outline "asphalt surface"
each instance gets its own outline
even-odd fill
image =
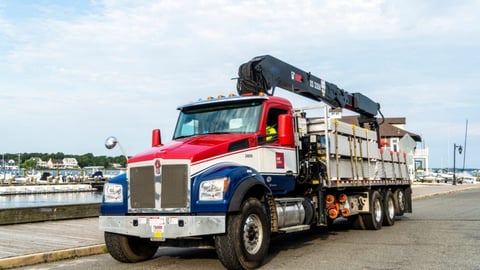
[[[61,260],[70,258],[106,253],[106,248],[104,244],[103,233],[98,228],[98,218],[83,218],[83,219],[43,222],[0,226],[0,263],[0,269],[5,269]],[[480,189],[480,184],[464,184],[454,186],[450,184],[413,184],[413,200],[455,192],[473,189]]]

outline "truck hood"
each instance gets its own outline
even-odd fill
[[[148,150],[131,157],[128,161],[129,164],[137,162],[152,160],[157,158],[168,159],[189,159],[192,163],[198,161],[203,160],[228,153],[244,149],[253,146],[256,142],[254,134],[207,134],[205,135],[199,135],[178,139],[164,145],[157,147],[153,147]]]

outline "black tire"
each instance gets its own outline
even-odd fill
[[[394,191],[393,196],[394,194],[395,213],[396,216],[403,216],[406,208],[406,198],[405,191],[402,189],[398,189]]]
[[[215,236],[215,244],[217,255],[224,266],[228,269],[251,269],[258,268],[262,263],[268,252],[270,240],[270,229],[265,208],[257,198],[249,198],[242,203],[240,213],[234,214],[230,214],[227,218],[227,234]]]
[[[362,228],[370,230],[377,230],[381,229],[383,221],[384,214],[384,210],[382,201],[382,197],[378,191],[373,191],[371,195],[370,202],[370,212],[367,214],[363,214],[359,216],[358,221]]]
[[[109,232],[105,232],[104,235],[106,246],[111,256],[118,261],[128,263],[132,263],[147,260],[151,258],[155,254],[158,249],[159,245],[153,242],[148,239],[111,233]]]
[[[393,226],[395,222],[395,206],[393,193],[390,191],[386,191],[383,201],[384,214],[383,223],[384,226]]]

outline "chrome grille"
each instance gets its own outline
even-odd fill
[[[188,200],[188,170],[187,165],[181,164],[177,164],[173,165],[162,165],[162,189],[161,204],[162,208],[186,208]]]
[[[155,209],[158,211],[168,211],[179,212],[188,211],[189,206],[189,169],[188,164],[161,164],[161,174],[155,175],[155,169],[153,165],[134,167],[130,167],[129,171],[130,197],[130,207],[132,211],[147,211],[142,209],[149,209],[148,211]]]
[[[130,190],[131,208],[155,208],[155,185],[154,170],[153,166],[146,166],[142,167],[134,167],[130,168]]]

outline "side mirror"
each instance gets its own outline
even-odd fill
[[[128,162],[128,155],[127,155],[119,141],[118,141],[116,137],[112,136],[109,136],[105,141],[105,147],[108,149],[112,149],[118,144],[122,153],[125,157]]]
[[[294,137],[293,120],[293,116],[289,114],[283,114],[278,116],[278,133],[277,131],[278,136],[279,144],[283,146],[285,146],[294,147],[295,145]]]
[[[117,138],[113,136],[109,136],[106,140],[105,143],[105,147],[108,149],[112,149],[116,146],[118,142]]]

